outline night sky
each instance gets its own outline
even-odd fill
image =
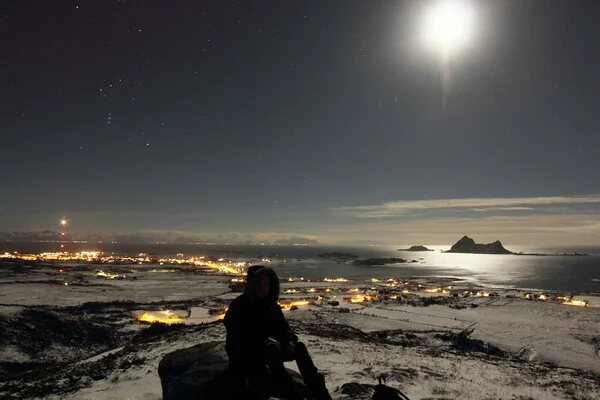
[[[433,2],[421,1],[312,0],[308,1],[19,1],[4,2],[0,10],[0,146],[0,231],[60,230],[59,219],[67,217],[72,235],[136,233],[167,240],[177,237],[265,240],[301,236],[323,243],[373,241],[388,243],[449,243],[466,233],[482,240],[502,239],[509,243],[600,244],[600,4],[596,1],[474,1],[476,36],[450,60],[447,70],[450,78],[445,108],[442,101],[442,69],[439,54],[424,45],[419,32],[424,12]]]

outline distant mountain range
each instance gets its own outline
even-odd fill
[[[95,234],[80,236],[74,236],[68,233],[63,235],[59,232],[48,230],[36,231],[20,232],[14,231],[0,232],[0,242],[69,242],[76,241],[80,242],[97,243],[101,242],[108,243],[114,242],[124,244],[170,243],[175,244],[234,244],[257,245],[296,245],[300,246],[317,245],[320,243],[316,240],[299,237],[293,237],[270,240],[260,240],[256,238],[240,237],[230,237],[226,235],[221,235],[214,237],[201,238],[193,235],[184,236],[180,235],[163,236],[159,234],[146,234],[142,233],[103,235]]]
[[[67,235],[61,235],[61,233],[49,230],[43,230],[45,231],[25,232],[15,232],[11,231],[7,232],[0,232],[0,241],[17,242],[56,241],[67,240],[73,240]]]
[[[384,246],[389,245],[388,243],[381,241],[377,240],[363,239],[350,239],[348,240],[341,240],[335,243],[336,245],[347,246]]]
[[[318,245],[319,243],[318,241],[310,239],[296,237],[292,237],[288,239],[280,239],[273,242],[272,244],[277,245]]]

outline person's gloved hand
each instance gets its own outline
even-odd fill
[[[289,361],[294,359],[295,357],[295,343],[293,342],[287,342],[282,348],[282,353],[283,359]]]
[[[287,346],[286,347],[286,351],[290,353],[291,355],[295,354],[295,343],[293,342],[288,342]]]

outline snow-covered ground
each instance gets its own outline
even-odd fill
[[[519,352],[526,355],[529,361],[537,360],[548,361],[569,367],[587,369],[600,372],[600,360],[596,353],[596,347],[590,343],[600,337],[600,308],[578,308],[540,302],[529,302],[521,300],[499,299],[495,302],[478,307],[458,310],[436,304],[426,308],[419,308],[403,305],[366,307],[354,312],[375,316],[379,319],[387,319],[398,323],[397,328],[418,330],[446,328],[460,330],[472,325],[475,330],[470,337],[483,340],[510,352]],[[378,329],[375,321],[371,327],[362,325],[364,330]],[[346,323],[354,327],[353,322],[349,319]],[[485,300],[477,299],[483,304]]]
[[[412,399],[600,399],[600,297],[590,294],[578,294],[590,301],[590,307],[578,307],[543,301],[524,300],[521,290],[498,289],[493,297],[453,296],[418,292],[403,299],[356,303],[348,303],[344,298],[372,287],[383,287],[381,283],[359,282],[328,283],[286,282],[281,288],[297,290],[284,296],[284,300],[321,296],[322,300],[285,313],[323,372],[334,399],[350,399],[345,383],[375,384],[377,375],[386,374],[390,385],[400,388]],[[59,273],[49,266],[32,270],[25,274],[5,273],[0,276],[0,367],[0,398],[92,399],[96,400],[123,399],[153,400],[162,398],[157,369],[160,359],[169,352],[204,342],[224,339],[224,328],[217,318],[207,310],[218,310],[236,295],[229,290],[229,277],[180,269],[175,272],[156,272],[140,269],[121,280],[96,279],[93,267]],[[153,312],[169,308],[188,324],[150,327],[133,317],[143,311]],[[415,279],[414,283],[438,285],[430,280]],[[333,300],[339,301],[339,305],[328,304]]]
[[[571,369],[491,357],[484,354],[461,354],[448,348],[440,341],[432,340],[426,345],[404,347],[397,345],[357,340],[352,338],[336,339],[302,333],[299,338],[307,344],[318,366],[327,375],[327,384],[335,399],[349,398],[341,393],[340,388],[344,383],[356,382],[373,384],[381,373],[388,375],[389,384],[400,388],[412,399],[434,398],[479,399],[560,399],[564,398],[593,399],[600,395],[598,386],[594,387],[594,376]],[[221,339],[224,332],[222,325],[213,325],[203,331],[185,335],[175,342],[163,341],[151,344],[142,354],[145,358],[144,364],[124,371],[118,370],[112,372],[105,379],[95,382],[90,386],[60,398],[96,400],[141,399],[152,400],[161,398],[161,388],[156,373],[158,363],[164,354],[202,342]],[[290,363],[290,368],[295,369],[295,365]]]

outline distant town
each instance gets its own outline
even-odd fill
[[[33,263],[49,263],[57,265],[59,274],[67,271],[60,266],[72,263],[84,263],[106,265],[133,265],[162,266],[162,265],[195,267],[231,276],[245,275],[250,262],[241,262],[213,256],[185,256],[182,252],[173,257],[157,257],[142,253],[132,256],[128,255],[106,254],[96,251],[87,251],[73,252],[63,251],[61,252],[43,252],[35,254],[27,254],[16,252],[5,252],[0,255],[0,265],[28,262]],[[344,298],[348,303],[377,302],[403,299],[407,300],[415,296],[420,297],[424,295],[444,295],[452,297],[500,297],[500,293],[492,290],[480,288],[475,289],[464,283],[457,285],[435,285],[419,283],[419,280],[380,279],[372,278],[368,280],[368,286],[338,289],[350,295]],[[303,287],[289,288],[282,293],[286,295],[296,295],[309,294],[316,297],[308,297],[295,298],[290,303],[282,299],[281,304],[283,308],[310,304],[329,300],[327,295],[336,289],[322,284],[353,284],[348,278],[340,277],[308,280],[303,277],[289,277],[284,279],[288,284],[293,282],[302,283]],[[571,295],[523,292],[521,297],[527,300],[546,301],[575,306],[589,306],[589,301],[575,298]],[[108,279],[125,279],[126,275],[100,270],[95,272],[96,277]],[[242,277],[230,277],[231,287],[243,290],[244,281]],[[150,272],[176,272],[176,270],[164,269]],[[264,257],[261,262],[267,264],[272,261]],[[305,287],[312,282],[321,283],[315,286]]]
[[[81,262],[103,264],[124,265],[135,264],[184,265],[195,266],[214,269],[222,273],[235,274],[241,274],[245,273],[244,268],[250,264],[246,262],[236,262],[217,257],[205,256],[195,256],[187,257],[180,252],[176,257],[168,258],[151,256],[146,253],[139,253],[135,256],[125,255],[118,255],[113,253],[107,254],[96,251],[86,251],[74,252],[62,251],[60,252],[43,252],[35,254],[22,254],[18,252],[5,252],[0,255],[0,259],[8,260],[9,259],[16,260],[46,262],[61,262],[65,263],[76,262]],[[270,261],[265,259],[266,262]]]

